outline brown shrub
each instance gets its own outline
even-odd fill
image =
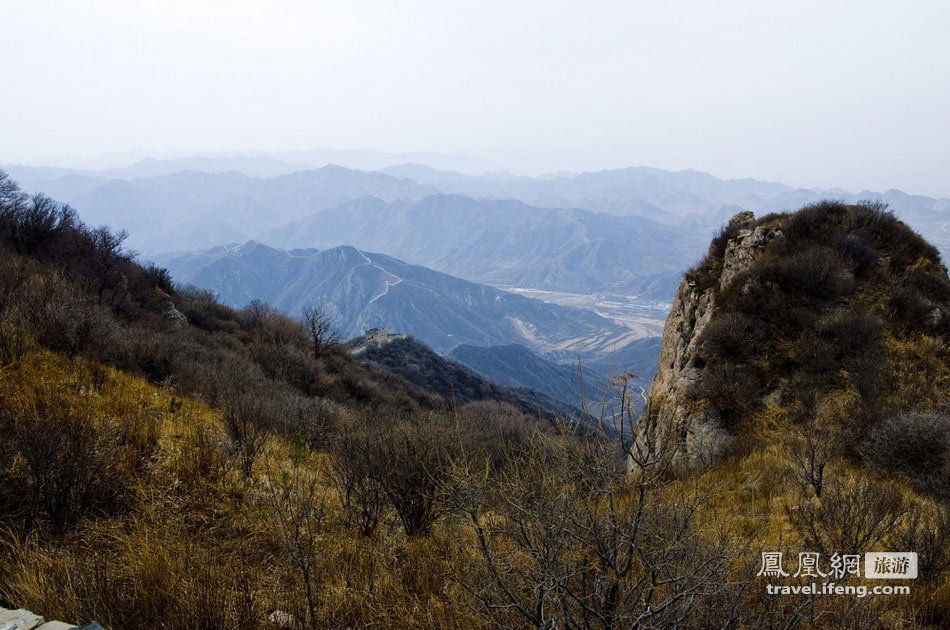
[[[374,470],[375,466],[374,455],[376,448],[373,441],[378,438],[378,432],[374,432],[361,425],[354,423],[344,427],[332,444],[330,454],[330,475],[341,498],[344,525],[365,537],[370,537],[374,535],[388,507],[386,494]]]
[[[741,418],[745,417],[760,404],[760,385],[756,371],[747,365],[740,365],[723,360],[705,365],[701,378],[692,394],[695,399],[709,401],[719,413],[726,428],[733,429]]]
[[[734,551],[727,537],[699,531],[695,515],[707,499],[695,488],[682,488],[673,495],[656,470],[646,470],[629,478],[619,460],[620,444],[595,438],[591,441],[555,438],[552,443],[538,442],[538,449],[499,476],[486,476],[476,465],[465,470],[460,494],[470,499],[466,509],[481,563],[476,573],[454,575],[472,596],[472,605],[488,625],[503,627],[557,627],[601,628],[645,626],[664,627],[699,625],[719,610],[716,602],[702,599],[705,594],[719,592],[727,582],[726,560]],[[644,456],[643,461],[666,461],[658,452]],[[723,600],[724,607],[735,605]]]
[[[950,415],[938,413],[911,412],[893,416],[880,422],[869,431],[859,446],[859,451],[868,462],[884,470],[896,472],[911,481],[920,489],[946,497],[950,496]]]
[[[99,515],[114,512],[126,505],[134,473],[123,468],[123,442],[131,436],[111,427],[97,427],[88,416],[64,414],[60,406],[44,401],[35,413],[12,420],[14,446],[23,464],[13,473],[22,493],[18,498],[23,521],[27,530],[39,525],[48,525],[54,533],[61,534],[85,515]],[[150,445],[142,442],[141,447],[148,452]]]
[[[711,320],[702,333],[701,344],[701,351],[704,361],[709,362],[720,360],[726,360],[734,362],[739,362],[754,352],[756,344],[763,339],[767,331],[767,327],[762,323],[740,313],[725,313],[720,316]]]
[[[379,484],[397,515],[407,536],[428,535],[447,507],[453,461],[457,457],[461,443],[459,427],[451,420],[435,414],[428,414],[424,416],[396,422],[393,426],[382,428],[372,441],[372,479]]]
[[[827,556],[836,553],[859,554],[869,549],[894,532],[906,509],[906,504],[900,492],[893,485],[862,477],[854,478],[836,478],[825,482],[821,498],[807,499],[796,505],[786,504],[786,517],[802,538],[806,548],[816,550]]]
[[[768,258],[761,266],[759,272],[767,282],[774,282],[785,292],[802,294],[811,298],[826,299],[849,295],[854,290],[854,270],[851,262],[829,247],[813,246],[802,251]]]

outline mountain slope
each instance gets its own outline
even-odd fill
[[[634,333],[589,311],[549,304],[463,280],[379,254],[369,253],[347,245],[326,250],[277,250],[251,241],[240,246],[227,246],[193,254],[185,254],[160,260],[178,281],[213,290],[224,303],[239,306],[258,298],[288,313],[297,314],[307,305],[318,304],[339,320],[343,335],[354,336],[377,326],[410,335],[442,352],[460,343],[487,345],[517,342],[526,344],[540,352],[559,350],[605,351],[628,342]]]
[[[600,371],[584,368],[582,374],[575,365],[554,363],[541,358],[522,345],[512,344],[501,346],[476,346],[462,344],[452,349],[446,356],[467,366],[491,381],[510,387],[527,387],[541,392],[557,400],[568,401],[577,408],[582,408],[586,405],[595,405],[604,386],[606,375]],[[585,381],[582,396],[581,377]]]
[[[657,275],[678,274],[693,262],[696,238],[640,217],[621,217],[578,210],[537,208],[512,200],[480,201],[457,195],[432,195],[416,203],[398,202],[391,204],[369,197],[311,215],[261,236],[263,241],[280,247],[326,247],[343,243],[388,254],[471,280],[498,286],[526,286],[571,292],[614,291],[637,293],[652,285]]]
[[[510,403],[528,413],[539,414],[550,419],[557,417],[564,419],[576,418],[580,415],[578,410],[565,401],[573,400],[571,396],[552,395],[546,390],[544,379],[538,379],[535,387],[526,387],[517,381],[504,382],[493,379],[487,380],[461,363],[441,357],[423,344],[404,334],[390,334],[378,327],[348,341],[345,345],[359,361],[384,368],[402,377],[426,391],[437,393],[444,398],[461,405],[474,401],[493,400]]]
[[[566,401],[579,408],[586,406],[589,412],[594,413],[598,410],[605,390],[618,376],[632,374],[632,391],[648,387],[656,372],[660,341],[656,336],[636,340],[608,354],[583,356],[566,352],[549,353],[548,357],[556,357],[560,362],[541,357],[518,343],[501,346],[477,346],[461,344],[452,349],[446,356],[462,363],[494,382],[513,387],[526,387],[536,389],[558,400]],[[581,380],[584,384],[582,396]]]
[[[653,410],[662,424],[683,422],[684,449],[692,459],[712,461],[734,447],[738,435],[749,436],[757,426],[789,425],[830,432],[817,443],[858,450],[883,424],[910,412],[937,412],[950,404],[950,280],[937,250],[878,204],[821,203],[793,213],[771,214],[756,220],[750,211],[735,216],[711,245],[707,257],[684,277],[665,328],[658,372],[650,391]],[[935,459],[929,470],[939,475],[943,465]],[[950,435],[950,421],[944,415],[942,433]]]

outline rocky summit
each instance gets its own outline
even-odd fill
[[[801,421],[836,412],[839,421],[849,423],[857,440],[887,415],[913,409],[933,409],[944,403],[949,388],[947,342],[950,319],[950,281],[936,249],[879,205],[823,203],[793,213],[771,214],[757,219],[751,211],[735,214],[711,244],[706,258],[687,273],[681,283],[664,329],[658,371],[649,394],[651,412],[663,423],[681,422],[682,449],[690,463],[705,464],[719,459],[735,445],[737,436],[768,412],[781,412]]]

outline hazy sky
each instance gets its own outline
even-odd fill
[[[656,1],[376,1],[274,1],[0,0],[0,54],[4,60],[4,94],[0,101],[0,161],[52,162],[54,156],[86,156],[132,150],[178,153],[257,150],[297,150],[320,147],[466,153],[520,173],[648,165],[671,169],[696,168],[723,177],[759,177],[796,185],[881,190],[893,187],[924,194],[950,197],[950,1]]]

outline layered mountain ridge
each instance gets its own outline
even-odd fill
[[[946,255],[950,250],[950,225],[945,218],[950,202],[893,190],[882,193],[797,188],[750,179],[724,180],[696,171],[669,172],[644,166],[579,174],[563,173],[534,178],[495,173],[473,176],[409,163],[369,172],[331,166],[262,178],[224,169],[231,167],[259,175],[279,166],[252,158],[223,160],[155,161],[125,170],[96,172],[11,166],[9,172],[21,177],[28,190],[43,191],[74,206],[88,223],[128,229],[132,247],[147,253],[204,249],[225,243],[255,239],[281,248],[351,245],[388,254],[478,282],[508,286],[524,285],[563,291],[621,290],[670,299],[676,290],[676,275],[694,262],[694,253],[723,221],[739,210],[763,211],[796,207],[828,198],[854,203],[863,198],[888,203],[903,219],[926,235]],[[415,205],[434,195],[427,205],[454,217],[464,214],[465,227],[475,230],[467,239],[441,240],[430,238],[425,226],[408,226],[405,216],[390,226],[399,227],[391,236],[351,220],[349,233],[325,223],[307,231],[308,217],[339,207],[325,218],[336,220],[350,211],[368,218],[400,213],[399,204]],[[519,256],[485,260],[475,236],[504,252],[504,242],[517,236],[525,240],[526,251]],[[523,221],[516,227],[510,221],[478,222],[478,215],[503,216],[507,206]],[[398,207],[371,212],[372,199],[359,209],[359,200],[369,197]],[[322,229],[334,230],[336,242],[319,239]],[[214,172],[165,172],[181,166]],[[551,210],[575,210],[570,216],[552,214]],[[296,228],[303,228],[307,238],[297,238]],[[568,224],[574,229],[570,239],[564,236]],[[462,260],[453,260],[452,253],[466,253]],[[424,205],[417,212],[430,218]],[[466,203],[453,198],[459,195],[469,198]],[[581,216],[579,210],[599,216]]]
[[[212,290],[225,304],[240,307],[257,298],[290,314],[298,314],[308,305],[318,305],[337,320],[342,336],[354,337],[371,328],[383,328],[411,335],[443,353],[458,344],[492,345],[516,342],[528,345],[537,352],[565,351],[604,352],[624,346],[636,336],[633,332],[590,311],[550,304],[460,279],[386,256],[344,245],[326,250],[306,249],[278,250],[253,241],[235,246],[225,246],[194,254],[188,254],[160,260],[177,281]]]
[[[695,239],[642,217],[625,217],[574,209],[538,208],[513,200],[477,200],[459,195],[430,195],[415,203],[400,201],[390,203],[367,197],[301,218],[262,236],[263,241],[279,247],[329,247],[343,243],[374,251],[379,251],[463,278],[496,286],[521,286],[581,293],[609,291],[649,295],[667,295],[669,285],[694,258]],[[653,284],[662,279],[659,290]]]

